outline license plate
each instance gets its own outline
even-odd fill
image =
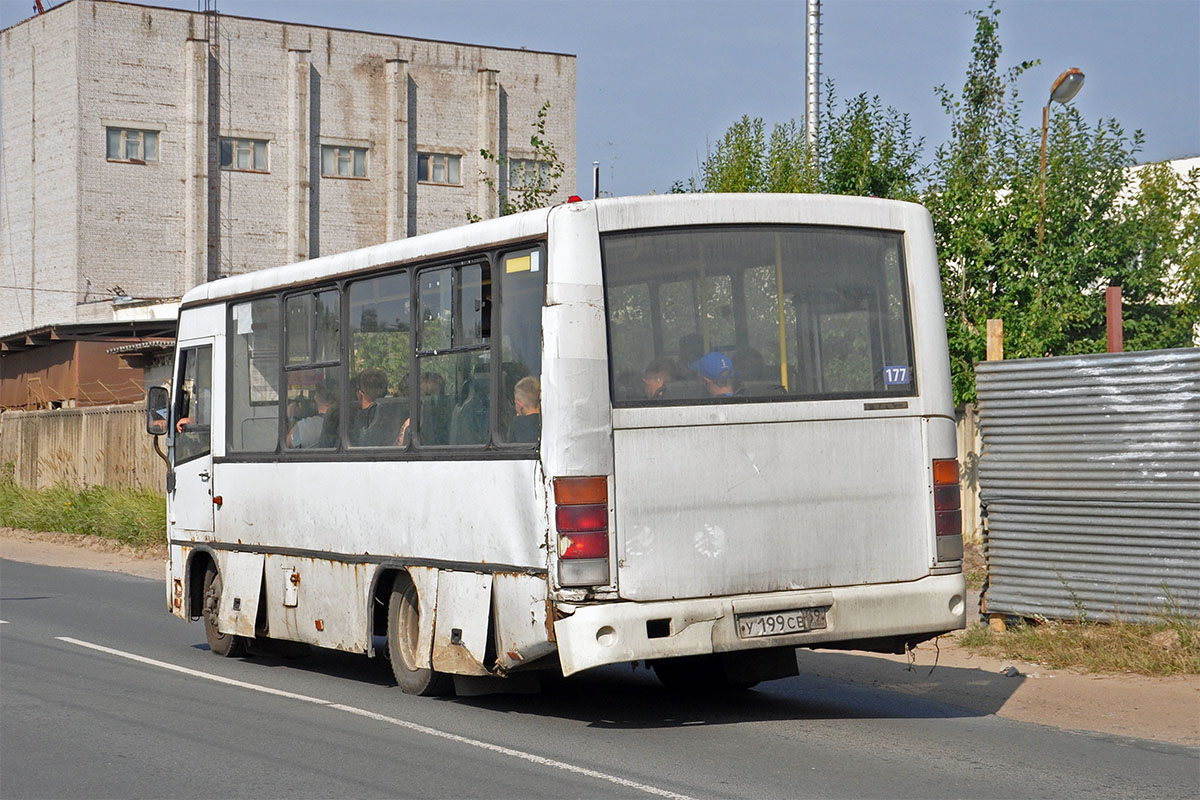
[[[829,607],[814,607],[767,613],[740,615],[735,619],[739,638],[752,638],[792,634],[826,628],[826,614]]]

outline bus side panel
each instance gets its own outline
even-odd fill
[[[361,555],[546,568],[546,500],[537,462],[530,460],[503,461],[405,461],[217,463],[224,501],[217,514],[217,540],[270,549],[284,547],[328,554],[328,559]]]
[[[365,637],[369,628],[366,616],[368,607],[364,594],[370,586],[377,566],[370,564],[351,564],[330,559],[273,553],[264,558],[265,594],[262,599],[266,614],[269,638],[306,642],[314,645],[351,652],[367,652],[372,643]],[[228,556],[242,555],[229,552]]]

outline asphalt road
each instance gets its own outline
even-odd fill
[[[446,699],[410,698],[395,688],[385,661],[324,651],[300,658],[218,659],[207,652],[201,625],[181,623],[166,612],[162,583],[120,574],[0,561],[0,797],[551,797],[1155,797],[1194,797],[1200,794],[1200,751],[1190,748],[1014,722],[957,707],[808,674],[767,684],[743,694],[713,699],[681,698],[663,692],[649,672],[617,666],[556,682],[538,694]]]

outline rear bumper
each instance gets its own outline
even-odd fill
[[[611,663],[785,646],[804,647],[863,639],[942,632],[966,627],[965,586],[962,574],[929,576],[914,582],[643,603],[615,602],[576,607],[570,616],[555,621],[554,628],[564,675]],[[827,606],[826,628],[799,633],[752,638],[738,637],[735,615],[763,613]]]

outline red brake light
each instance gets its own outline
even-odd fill
[[[559,506],[556,510],[556,529],[561,533],[591,531],[607,531],[608,524],[607,515],[607,507],[603,505],[581,505],[577,506]]]
[[[609,551],[607,477],[556,478],[553,483],[554,498],[556,503],[555,514],[559,556],[563,560],[608,559]],[[590,585],[607,582],[607,565],[600,561],[601,574],[584,576],[572,573],[569,585]]]
[[[585,559],[606,558],[608,554],[608,536],[607,531],[596,531],[592,532],[560,534],[560,559]]]
[[[936,536],[962,536],[961,499],[959,485],[959,467],[957,459],[939,459],[933,461],[933,467],[935,526]]]

